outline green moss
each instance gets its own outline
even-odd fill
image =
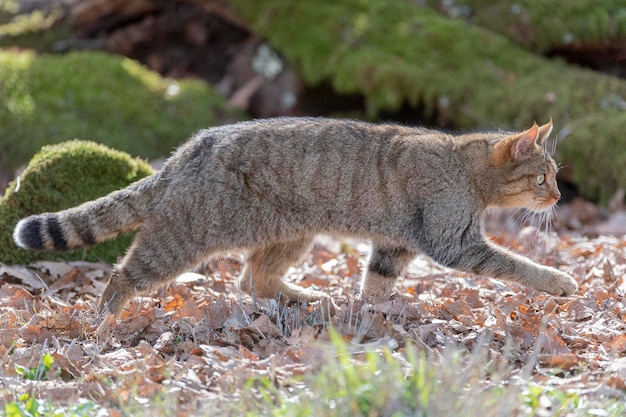
[[[567,125],[560,134],[560,154],[564,161],[574,161],[570,164],[574,181],[579,187],[583,194],[602,203],[608,202],[618,188],[626,189],[626,154],[624,134],[624,126],[626,126],[626,112],[622,110],[613,110],[611,114],[595,114],[578,120]]]
[[[622,142],[621,148],[611,149],[614,155],[605,155],[605,161],[626,153],[626,139],[608,130],[608,126],[618,126],[622,119],[610,103],[620,106],[626,96],[626,81],[568,65],[559,60],[549,60],[529,52],[502,35],[469,24],[463,20],[446,18],[430,8],[405,0],[340,0],[317,2],[306,0],[257,0],[253,2],[242,0],[229,0],[234,8],[263,36],[288,59],[297,65],[307,83],[330,82],[337,92],[361,94],[365,97],[370,115],[374,117],[382,110],[395,110],[406,104],[422,108],[454,128],[527,128],[535,120],[542,123],[553,117],[557,129],[567,122],[576,122],[591,116],[608,122],[589,125],[591,137]],[[607,185],[601,192],[590,192],[589,197],[612,194],[615,186],[626,187],[626,181],[611,168],[601,175]],[[565,164],[583,168],[589,165],[584,155],[585,146],[596,146],[585,142],[581,155],[564,151]]]
[[[218,115],[238,120],[241,116],[228,110],[222,97],[213,92],[206,83],[194,80],[175,81],[163,78],[131,60],[96,52],[77,52],[62,56],[36,54],[28,52],[0,51],[0,150],[0,168],[11,170],[24,163],[43,145],[60,142],[69,137],[79,137],[93,140],[135,155],[151,158],[167,155],[181,142],[193,132],[212,125]]]
[[[361,93],[366,97],[370,112],[375,115],[381,110],[396,110],[405,103],[420,105],[458,127],[497,126],[525,127],[534,119],[543,120],[581,114],[589,111],[589,104],[608,91],[618,90],[626,96],[626,83],[612,81],[588,71],[570,68],[563,62],[546,60],[521,49],[502,36],[464,22],[443,17],[428,7],[421,7],[407,1],[363,0],[340,0],[329,2],[262,0],[251,2],[231,0],[231,4],[264,36],[289,59],[297,63],[306,81],[312,85],[329,79],[336,91],[346,93]],[[581,80],[592,92],[580,92]]]
[[[626,41],[626,3],[622,0],[571,0],[560,2],[549,0],[454,0],[446,9],[447,15],[468,18],[473,23],[498,33],[504,34],[519,44],[536,51],[544,52],[555,46],[568,43],[603,42],[621,39]],[[426,1],[431,7],[438,8],[441,2],[437,0]]]
[[[29,251],[19,248],[13,243],[12,234],[16,223],[22,218],[32,214],[57,211],[78,205],[83,202],[108,194],[152,173],[151,167],[144,161],[94,142],[75,140],[45,147],[34,156],[18,182],[11,183],[0,203],[0,261],[9,264],[26,263],[38,260],[81,260],[114,262],[117,256],[123,255],[125,249],[130,243],[129,235],[91,248],[62,253]]]
[[[31,33],[39,33],[47,30],[53,27],[60,15],[59,13],[55,12],[46,14],[39,10],[36,10],[31,13],[22,15],[13,16],[10,21],[0,25],[0,37],[4,39]]]
[[[59,1],[53,0],[39,6],[42,8],[26,13],[20,13],[18,1],[10,0],[0,0],[0,48],[9,48],[13,47],[28,48],[43,52],[51,52],[58,49],[57,43],[69,39],[75,39],[74,27],[65,16]]]

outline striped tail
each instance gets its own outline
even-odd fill
[[[150,186],[154,181],[154,175],[143,179],[122,190],[116,191],[104,197],[88,202],[76,207],[54,213],[46,213],[30,216],[19,221],[14,231],[13,236],[15,243],[22,248],[30,250],[49,250],[60,251],[89,246],[112,239],[122,234],[136,230],[140,227],[151,206]]]

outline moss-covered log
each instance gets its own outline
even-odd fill
[[[542,122],[552,116],[557,127],[569,131],[571,140],[564,140],[561,144],[566,164],[575,166],[573,179],[587,196],[604,200],[618,187],[626,187],[625,178],[616,177],[614,171],[598,167],[607,186],[597,186],[597,180],[578,167],[587,165],[586,154],[599,153],[607,166],[619,162],[624,151],[616,148],[606,155],[604,142],[626,143],[621,133],[605,126],[619,126],[626,90],[626,81],[569,65],[559,60],[547,60],[520,47],[504,36],[469,24],[462,20],[446,18],[430,8],[407,1],[363,0],[339,0],[316,2],[305,0],[258,0],[254,2],[230,0],[230,4],[263,36],[287,58],[298,65],[305,80],[311,84],[329,81],[337,92],[364,94],[372,116],[383,110],[394,110],[406,103],[422,107],[457,128],[523,128],[534,120]],[[606,121],[588,125],[587,138],[575,128],[582,119]]]
[[[118,256],[123,255],[131,240],[128,236],[100,244],[90,249],[82,249],[64,253],[29,251],[17,247],[12,238],[13,230],[20,219],[29,215],[45,212],[53,212],[78,205],[83,202],[94,199],[121,188],[152,173],[151,167],[144,161],[133,158],[129,155],[92,142],[75,140],[45,147],[33,157],[27,168],[18,181],[11,183],[0,203],[0,262],[11,264],[21,264],[39,260],[81,260],[114,262]]]
[[[537,52],[544,52],[561,45],[626,41],[626,3],[622,0],[571,0],[559,2],[548,0],[459,0],[448,2],[438,0],[428,0],[426,4],[450,17],[466,19],[474,24],[505,35],[520,45]]]

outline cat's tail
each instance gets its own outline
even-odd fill
[[[32,250],[53,250],[60,251],[93,245],[135,230],[139,228],[151,209],[154,199],[152,187],[156,180],[156,174],[132,184],[128,187],[92,201],[87,202],[79,206],[54,213],[45,213],[27,217],[19,221],[14,231],[13,236],[15,243],[22,248]]]

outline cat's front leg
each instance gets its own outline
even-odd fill
[[[388,243],[374,242],[371,253],[368,260],[367,267],[363,274],[361,285],[361,290],[362,296],[371,298],[375,301],[382,301],[388,298],[391,294],[398,277],[412,259],[416,256],[416,252],[405,247],[393,245]]]
[[[486,242],[480,242],[473,245],[464,250],[455,260],[447,266],[457,269],[473,273],[511,281],[558,296],[568,296],[574,294],[578,289],[578,285],[572,277],[556,269],[538,264],[526,258]]]
[[[543,267],[545,270],[545,279],[540,282],[541,287],[536,288],[554,295],[567,296],[574,294],[578,289],[578,284],[572,277],[556,269],[548,267]]]

